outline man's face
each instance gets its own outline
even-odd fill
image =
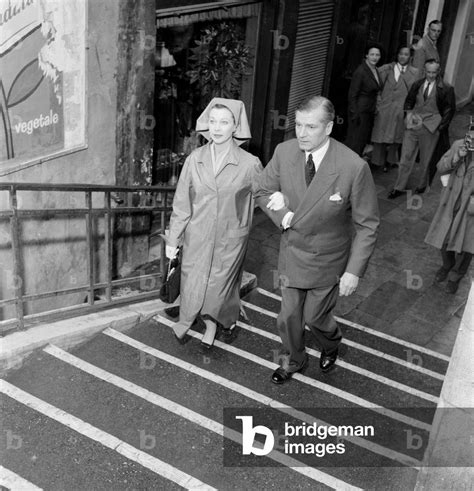
[[[400,65],[404,66],[408,64],[410,59],[410,52],[409,48],[401,48],[397,56],[397,60]]]
[[[425,76],[428,81],[430,83],[435,81],[438,75],[440,68],[438,64],[436,63],[430,63],[425,65]]]
[[[442,30],[442,26],[439,24],[431,24],[428,28],[428,35],[432,41],[437,41],[441,33]]]
[[[300,149],[306,151],[311,152],[321,147],[327,140],[332,130],[333,122],[326,123],[324,120],[325,112],[321,107],[310,111],[296,111],[295,126],[295,130]]]

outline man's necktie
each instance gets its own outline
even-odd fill
[[[313,159],[312,154],[309,154],[306,164],[305,169],[305,173],[306,185],[309,186],[315,174],[316,173]]]
[[[401,68],[401,73],[403,74],[405,71],[406,68],[407,67],[403,66]]]
[[[426,101],[428,97],[429,93],[429,90],[430,84],[429,82],[426,86],[426,87],[423,94],[424,101]]]

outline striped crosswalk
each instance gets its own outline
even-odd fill
[[[420,468],[449,357],[340,318],[337,322],[344,325],[347,354],[338,359],[336,369],[327,377],[317,371],[318,350],[308,346],[312,373],[295,374],[291,382],[280,388],[269,383],[270,374],[278,365],[274,356],[281,342],[273,327],[281,299],[277,294],[259,289],[242,302],[247,315],[237,323],[238,335],[231,344],[216,340],[212,352],[203,353],[195,349],[201,333],[190,330],[191,342],[181,347],[174,341],[171,329],[173,322],[161,315],[126,334],[108,328],[97,338],[73,354],[52,345],[46,347],[37,364],[57,374],[46,388],[44,382],[38,386],[30,377],[13,376],[0,384],[8,414],[7,421],[14,420],[15,408],[24,406],[134,463],[170,483],[188,489],[206,489],[237,488],[243,478],[249,487],[264,489],[273,487],[272,478],[281,483],[281,488],[308,489],[360,489],[366,487],[380,487],[391,473],[413,483]],[[213,471],[223,438],[236,445],[242,445],[242,434],[224,423],[222,412],[226,407],[261,408],[281,419],[287,417],[305,424],[335,425],[330,407],[367,411],[372,420],[383,426],[419,435],[424,443],[421,449],[402,448],[395,442],[347,435],[346,442],[372,469],[350,469],[307,465],[301,457],[288,455],[278,447],[265,457],[271,463],[267,469],[221,467],[220,472]],[[45,482],[18,471],[18,453],[11,457],[9,452],[0,473],[3,482],[17,484],[11,489],[41,489]],[[160,442],[160,446],[142,445],[143,435]],[[304,408],[313,406],[322,408],[317,416]],[[115,415],[116,421],[100,417],[101,412]],[[403,359],[404,350],[410,350],[411,360]],[[194,442],[189,448],[180,446],[188,440]],[[32,374],[40,370],[32,366]],[[424,363],[415,363],[422,357]]]

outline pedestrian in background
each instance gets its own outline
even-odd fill
[[[410,47],[402,46],[397,53],[397,61],[381,66],[378,70],[381,80],[382,90],[378,97],[374,122],[374,126],[371,139],[373,146],[371,161],[374,166],[381,167],[386,172],[390,166],[396,165],[399,160],[399,152],[404,132],[404,113],[403,109],[405,100],[412,85],[418,78],[419,71],[410,65]]]
[[[459,283],[468,270],[474,251],[474,160],[473,135],[468,134],[465,139],[456,140],[437,165],[443,184],[440,202],[425,239],[427,243],[441,250],[442,266],[435,275],[435,282],[441,282],[448,279],[445,289],[447,293],[453,294],[457,291]]]
[[[388,198],[393,199],[405,193],[408,181],[414,169],[416,157],[419,151],[420,176],[414,193],[421,194],[425,192],[429,179],[429,163],[438,141],[441,132],[446,131],[455,113],[455,97],[453,87],[443,81],[440,75],[440,64],[435,60],[427,60],[425,64],[425,78],[417,80],[412,86],[405,101],[404,109],[407,113],[406,118],[406,128],[403,139],[401,155],[398,171],[398,176],[393,189],[389,193]]]
[[[414,53],[412,63],[413,67],[418,69],[420,78],[423,78],[425,74],[424,70],[426,61],[430,59],[433,59],[440,63],[440,56],[437,47],[437,43],[442,31],[442,23],[438,20],[434,20],[429,23],[426,34],[414,45]]]
[[[173,327],[177,339],[183,344],[188,330],[199,315],[205,321],[206,329],[201,344],[210,349],[220,328],[230,331],[238,318],[240,307],[240,286],[242,271],[254,209],[253,187],[262,168],[259,159],[238,146],[251,137],[245,107],[242,101],[215,97],[197,120],[196,131],[201,132],[209,142],[191,153],[184,164],[175,193],[166,250],[169,258],[174,257],[178,246],[183,245],[181,275],[179,320]]]
[[[381,88],[381,83],[380,76],[376,67],[381,57],[381,48],[378,44],[372,43],[367,45],[365,52],[365,59],[356,69],[353,73],[348,95],[348,132],[345,144],[360,156],[362,156],[367,143],[369,143],[372,130],[377,99],[377,96]]]

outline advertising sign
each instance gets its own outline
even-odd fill
[[[32,164],[85,146],[85,41],[86,31],[85,0],[0,0],[0,175],[10,172],[28,164]]]

